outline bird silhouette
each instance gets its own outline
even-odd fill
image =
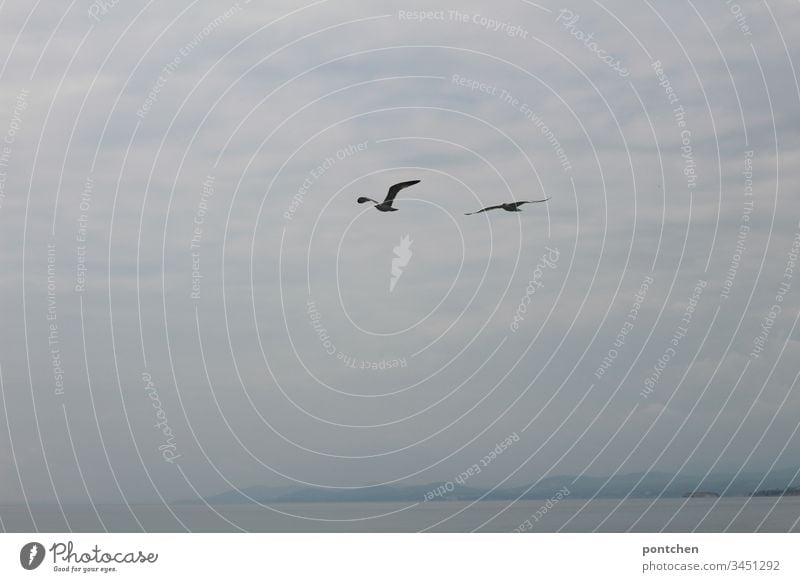
[[[508,203],[504,203],[487,207],[477,211],[473,212],[465,213],[465,215],[471,215],[488,211],[497,209],[501,209],[505,210],[509,212],[521,212],[519,206],[529,203],[536,203],[545,202],[551,198],[547,198],[542,200],[526,201],[521,201]]]
[[[374,208],[382,212],[389,212],[398,210],[392,206],[392,205],[396,196],[400,190],[416,184],[420,182],[420,180],[413,180],[395,184],[390,187],[384,201],[380,203],[368,197],[359,197],[356,201],[360,204],[368,202],[372,202],[375,204]]]

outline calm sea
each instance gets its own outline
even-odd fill
[[[761,498],[585,500],[564,499],[547,507],[545,501],[497,502],[347,503],[274,504],[268,507],[253,505],[223,505],[210,508],[204,505],[137,506],[64,506],[63,511],[57,506],[35,507],[30,511],[25,507],[0,507],[0,516],[4,531],[87,532],[172,532],[176,531],[219,532],[239,531],[264,532],[406,532],[427,531],[450,532],[511,532],[518,528],[536,532],[661,532],[779,532],[800,531],[800,497]]]

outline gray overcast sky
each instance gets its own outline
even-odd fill
[[[249,2],[121,2],[107,9],[83,0],[67,6],[5,2],[0,10],[0,260],[2,410],[0,421],[0,503],[179,499],[259,484],[341,487],[450,480],[515,432],[520,439],[471,482],[475,487],[527,483],[547,475],[644,471],[757,471],[798,465],[798,271],[789,254],[800,229],[800,91],[795,69],[800,8],[796,2],[449,2]],[[358,195],[382,198],[389,184],[412,178],[422,183],[399,193],[394,214],[355,204]],[[549,197],[548,203],[466,217],[486,204]],[[408,261],[391,292],[393,249],[409,236]],[[385,370],[360,369],[361,362],[386,362]]]

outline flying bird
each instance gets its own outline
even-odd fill
[[[386,196],[383,202],[379,203],[377,201],[367,197],[360,197],[356,200],[359,204],[368,202],[372,202],[375,204],[374,208],[382,212],[396,211],[397,209],[392,207],[395,198],[399,191],[410,186],[412,186],[420,182],[420,180],[413,180],[395,184],[390,187]]]
[[[519,206],[529,203],[536,203],[545,202],[550,199],[549,197],[543,200],[525,201],[521,201],[501,204],[487,207],[475,212],[465,213],[465,215],[470,215],[480,213],[487,211],[498,209],[502,209],[511,212],[521,212]]]

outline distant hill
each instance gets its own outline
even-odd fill
[[[692,491],[684,494],[682,497],[687,498],[717,498],[720,496],[716,492],[706,491]]]
[[[417,486],[377,486],[355,489],[337,490],[314,488],[305,488],[287,494],[281,497],[280,501],[287,502],[330,502],[343,501],[347,502],[364,501],[423,501],[427,495],[433,498],[431,492],[445,486],[444,482]],[[458,487],[451,492],[447,492],[443,489],[448,500],[466,500],[479,498],[484,491],[479,489],[464,487]]]
[[[265,503],[268,502],[275,502],[282,496],[292,491],[298,490],[296,486],[281,486],[277,487],[259,486],[253,486],[238,490],[231,490],[207,497],[204,500],[210,504],[245,504],[254,501]],[[201,503],[201,499],[178,500],[178,504],[193,503]]]
[[[450,481],[415,485],[390,486],[384,485],[369,486],[352,489],[286,486],[277,487],[259,486],[248,487],[240,491],[230,490],[204,498],[211,505],[259,503],[360,502],[410,502],[478,500],[549,499],[566,487],[570,498],[625,498],[684,497],[688,492],[713,491],[722,496],[800,495],[800,484],[794,478],[800,471],[797,467],[773,471],[766,475],[759,473],[713,474],[706,477],[687,475],[674,476],[665,472],[633,473],[611,477],[561,476],[549,477],[529,485],[501,488],[494,490],[461,486]],[[200,499],[178,501],[178,503],[203,503]]]

